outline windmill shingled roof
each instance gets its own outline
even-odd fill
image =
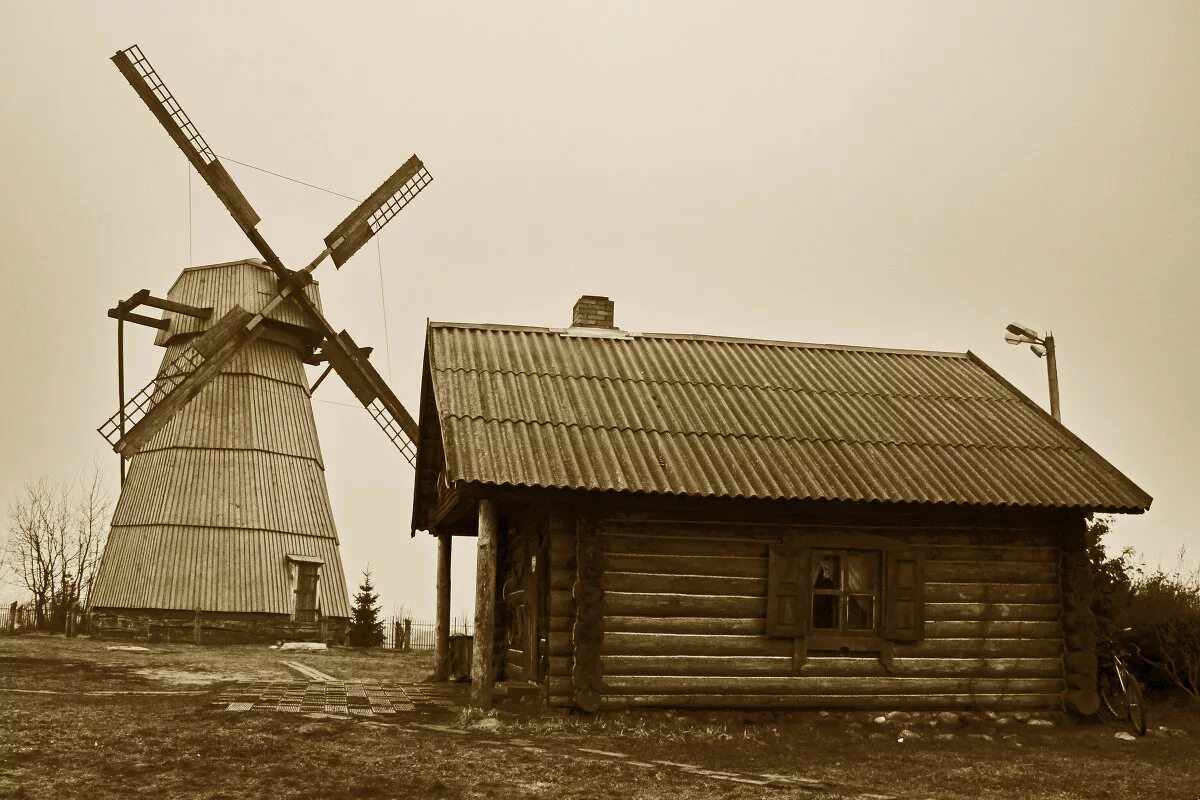
[[[811,499],[1079,509],[1134,512],[1147,510],[1152,498],[972,354],[910,351],[666,334],[610,334],[541,328],[430,323],[427,339],[428,365],[444,447],[446,480],[491,484],[676,495],[776,499]]]

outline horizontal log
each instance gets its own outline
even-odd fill
[[[548,654],[551,656],[570,656],[573,652],[573,646],[572,635],[570,631],[551,631],[548,638]]]
[[[606,572],[602,578],[605,591],[614,591],[640,593],[666,592],[682,594],[766,597],[766,578],[730,577],[698,575],[680,575],[638,572]]]
[[[575,603],[570,591],[552,590],[550,594],[549,612],[551,616],[570,616],[574,615]]]
[[[576,579],[576,575],[574,571],[562,570],[551,570],[549,578],[550,589],[555,590],[570,591]]]
[[[694,634],[735,634],[764,635],[766,627],[765,618],[674,617],[614,616],[606,616],[604,622],[605,632],[679,633]]]
[[[995,638],[1053,639],[1061,640],[1063,635],[1061,624],[1058,620],[1049,621],[996,620],[991,621],[950,620],[952,621],[927,621],[924,627],[925,635],[930,638]]]
[[[574,686],[571,676],[552,676],[548,678],[548,693],[552,696],[569,696],[573,694]]]
[[[924,595],[926,602],[1010,603],[1026,604],[1035,603],[1057,603],[1059,596],[1059,586],[1054,583],[937,583],[926,581]]]
[[[766,597],[719,596],[707,595],[605,592],[605,612],[615,616],[631,616],[635,615],[652,616],[754,617],[766,617]]]
[[[567,632],[571,631],[573,624],[573,616],[569,615],[553,615],[549,617],[549,630],[553,632]]]
[[[605,570],[615,572],[646,572],[683,575],[701,575],[758,578],[765,579],[767,575],[767,559],[762,557],[714,556],[694,555],[656,555],[617,553],[605,553]]]
[[[1002,620],[1047,621],[1058,620],[1062,609],[1059,604],[1023,604],[936,602],[926,600],[924,607],[926,620],[962,620],[979,621]]]
[[[794,653],[792,639],[770,638],[762,636],[722,635],[693,635],[683,634],[606,632],[603,644],[603,655],[726,655],[790,656]]]
[[[958,693],[965,694],[1045,694],[1062,692],[1065,686],[1060,678],[900,677],[852,676],[830,677],[795,676],[685,676],[607,676],[603,678],[604,694],[689,694],[788,695],[792,694],[853,695],[929,695]]]
[[[802,667],[795,669],[793,659],[787,656],[605,656],[602,660],[604,675],[723,676],[751,675],[800,676],[951,677],[1036,677],[1061,679],[1063,672],[1061,658],[967,658],[959,659],[937,658],[894,658],[890,668],[885,668],[877,657],[847,657],[809,656]]]
[[[797,525],[726,521],[721,522],[645,521],[609,519],[602,524],[601,533],[610,536],[707,539],[713,541],[729,540],[767,543],[791,536],[829,541],[831,547],[836,547],[838,542],[858,534],[890,538],[916,545],[931,546],[963,546],[997,548],[1053,548],[1056,544],[1055,535],[1048,530],[1018,529],[1008,527],[916,526],[856,525],[852,527],[823,525]]]
[[[934,639],[928,638],[918,642],[896,642],[893,646],[894,655],[900,657],[940,657],[955,658],[978,657],[1033,658],[1060,657],[1064,648],[1060,641],[1045,639]]]
[[[927,562],[942,561],[958,562],[1015,563],[1051,565],[1058,565],[1059,552],[1056,547],[986,546],[939,544],[924,544],[916,546],[920,553],[926,558]]]
[[[549,676],[570,676],[573,662],[570,656],[552,656],[548,658]]]
[[[663,536],[653,533],[640,532],[632,535],[602,535],[601,540],[607,554],[667,555],[686,556],[729,556],[766,559],[769,541],[758,541],[748,538],[679,537]],[[771,537],[770,541],[777,541],[779,537]]]
[[[955,709],[1008,711],[1025,710],[1062,710],[1062,693],[1038,694],[849,695],[737,695],[733,694],[697,695],[679,694],[603,695],[601,703],[601,710],[646,707],[716,709],[803,709],[808,708],[850,710],[951,710]]]
[[[1004,561],[955,561],[931,559],[926,557],[924,573],[926,582],[991,583],[1058,583],[1058,571],[1056,562],[1039,563]]]

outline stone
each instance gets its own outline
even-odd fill
[[[948,725],[961,725],[962,719],[958,713],[948,711],[937,712],[936,718],[938,722]]]
[[[909,712],[899,711],[886,712],[885,716],[888,721],[899,722],[906,722],[912,720],[914,715]]]
[[[886,717],[881,716],[873,718],[873,722],[877,724],[884,724],[888,721]]]
[[[967,734],[968,738],[984,741],[994,741],[994,737],[989,734],[984,733],[982,734]]]
[[[1038,727],[1053,727],[1057,724],[1052,720],[1041,718],[1036,719],[1032,719],[1027,722],[1027,726]]]
[[[948,741],[953,740],[957,737],[952,733],[942,733],[934,736],[934,740],[944,741]]]
[[[485,717],[468,726],[469,729],[483,732],[494,733],[500,732],[504,726],[502,722],[497,717]]]
[[[280,650],[324,651],[328,649],[327,645],[323,642],[298,642],[286,642],[280,646]]]
[[[1114,738],[1125,741],[1136,741],[1137,737],[1125,731],[1121,731],[1114,734]]]
[[[906,739],[921,739],[921,734],[908,728],[904,728],[900,733],[901,740]]]
[[[138,652],[150,652],[150,649],[142,646],[126,645],[120,645],[116,646],[110,646],[106,647],[106,650],[115,651]]]
[[[1024,711],[1019,711],[1012,714],[1013,719],[1019,722],[1029,722],[1031,718],[1030,712]]]

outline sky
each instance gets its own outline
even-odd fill
[[[1118,518],[1109,545],[1137,547],[1149,564],[1172,564],[1181,545],[1199,550],[1190,498],[1200,480],[1200,360],[1196,355],[1200,223],[1200,5],[1193,2],[365,3],[34,3],[0,0],[0,233],[3,279],[0,355],[7,390],[0,394],[0,499],[9,500],[33,477],[69,479],[98,462],[116,493],[118,460],[94,429],[117,408],[115,325],[105,310],[142,287],[162,296],[183,267],[254,256],[240,230],[186,162],[107,58],[137,42],[218,154],[351,196],[363,198],[414,151],[426,162],[435,182],[340,272],[328,261],[316,273],[328,319],[376,350],[373,361],[415,415],[426,319],[565,327],[581,293],[608,295],[622,328],[975,353],[1041,404],[1047,404],[1045,362],[1002,341],[1011,320],[1056,334],[1064,424],[1156,498],[1148,515]],[[328,380],[314,403],[347,575],[371,567],[386,610],[433,616],[435,542],[409,536],[413,473],[345,388]],[[225,161],[263,220],[259,229],[292,267],[304,266],[354,203]],[[145,328],[126,335],[127,382],[140,387],[162,356]],[[453,612],[472,609],[473,541],[458,539],[454,558]]]

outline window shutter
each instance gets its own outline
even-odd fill
[[[884,637],[889,640],[906,641],[915,641],[923,638],[923,594],[924,586],[922,558],[911,552],[885,552],[886,568],[884,590]]]
[[[770,637],[801,637],[805,635],[810,590],[807,585],[808,567],[808,550],[787,544],[771,544],[769,550],[766,635]]]

